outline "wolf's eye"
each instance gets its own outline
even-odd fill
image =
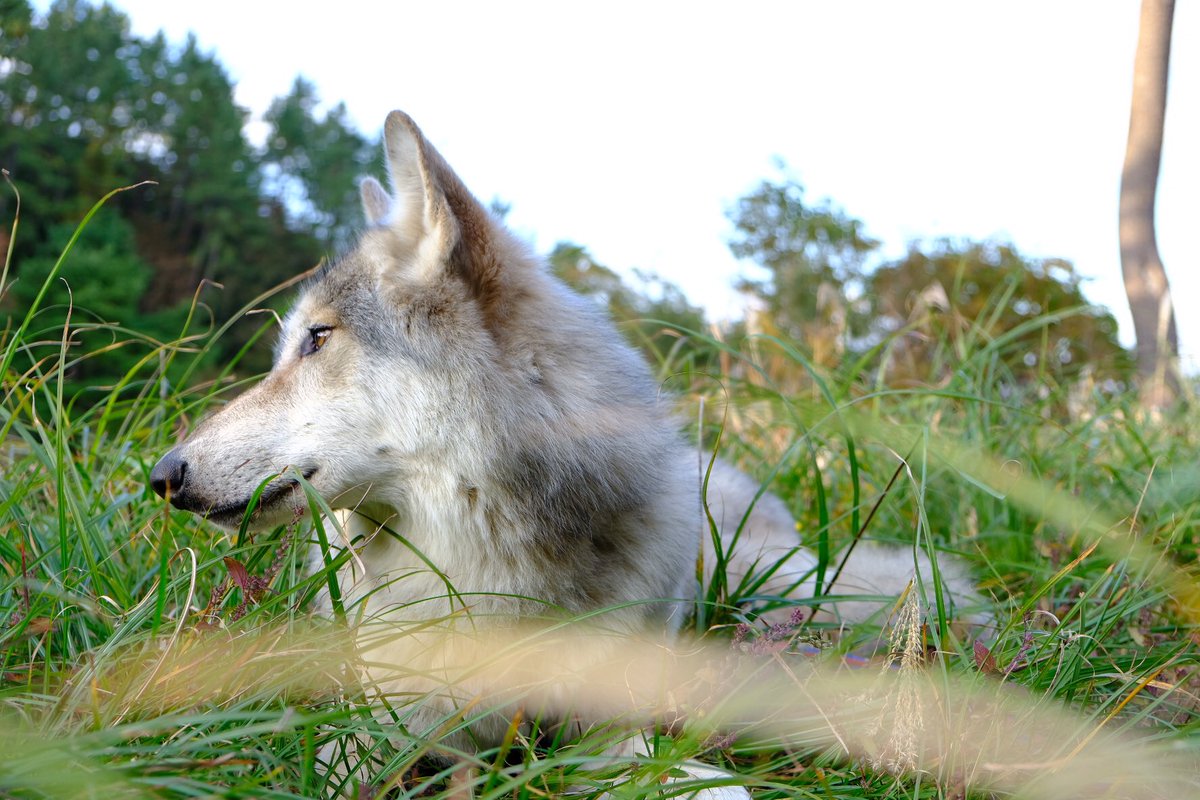
[[[308,330],[308,336],[301,345],[301,357],[310,355],[321,349],[327,341],[333,330],[332,326],[314,326]]]

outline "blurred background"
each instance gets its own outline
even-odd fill
[[[1140,10],[1136,0],[1095,3],[762,3],[734,12],[676,3],[393,5],[347,2],[304,14],[272,4],[0,0],[0,160],[23,197],[21,232],[14,244],[14,282],[0,309],[20,309],[32,299],[84,211],[108,190],[146,179],[158,182],[117,196],[87,229],[52,291],[82,312],[168,340],[178,334],[196,292],[213,325],[223,322],[252,297],[346,247],[360,221],[355,179],[381,173],[379,131],[388,109],[406,109],[473,190],[548,258],[558,274],[627,320],[656,320],[733,339],[752,333],[792,337],[817,364],[834,365],[888,343],[887,381],[934,381],[924,343],[983,326],[990,337],[1051,313],[1064,317],[1030,330],[1007,355],[1015,378],[1086,374],[1124,385],[1133,337],[1121,276],[1116,220]],[[1181,311],[1200,288],[1190,223],[1200,205],[1200,160],[1188,142],[1200,141],[1200,57],[1188,46],[1200,26],[1196,4],[1181,4],[1176,14],[1157,218],[1159,246]],[[110,382],[138,353],[128,347],[72,371],[81,385]],[[660,325],[630,322],[631,335],[660,359],[681,341]],[[1182,313],[1179,338],[1184,373],[1196,372],[1200,321]],[[215,353],[221,359],[239,351],[263,323],[260,317],[235,326]],[[12,217],[12,192],[0,198],[4,220]]]

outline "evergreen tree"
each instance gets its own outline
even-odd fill
[[[182,331],[187,309],[178,306],[142,315],[129,299],[140,297],[149,283],[153,269],[136,254],[133,227],[112,209],[104,209],[86,226],[54,278],[48,281],[76,226],[62,223],[51,228],[50,235],[32,256],[24,260],[5,297],[23,311],[31,308],[44,284],[47,288],[29,331],[29,342],[44,342],[48,351],[57,352],[64,335],[72,344],[71,357],[88,356],[76,362],[68,374],[74,391],[92,385],[110,383],[121,377],[158,342],[175,340]]]
[[[361,208],[356,179],[367,173],[380,152],[380,143],[367,140],[351,126],[344,103],[337,105],[320,117],[317,112],[318,99],[314,85],[299,76],[288,95],[276,99],[265,117],[270,126],[265,163],[271,192],[288,211],[294,222],[308,229],[327,246],[341,248],[348,244],[361,219]]]

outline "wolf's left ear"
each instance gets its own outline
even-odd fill
[[[375,179],[371,177],[365,177],[360,182],[360,194],[366,221],[369,226],[379,225],[385,222],[392,210],[392,199],[382,185]]]

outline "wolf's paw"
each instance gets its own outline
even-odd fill
[[[683,798],[687,800],[751,800],[751,795],[744,786],[738,785],[736,776],[728,771],[694,760],[673,763],[667,773],[647,786],[645,773],[631,783],[614,787],[610,792],[600,796],[605,800],[627,797],[656,797]],[[644,731],[623,740],[609,750],[609,755],[623,758],[631,756],[650,759],[661,770],[666,765],[653,756],[649,733]],[[722,785],[696,786],[703,783],[721,784]]]
[[[681,765],[677,771],[687,773],[686,777],[682,775],[668,778],[666,784],[680,784],[678,791],[670,791],[668,796],[683,798],[690,800],[751,800],[751,795],[745,787],[738,785],[715,786],[700,788],[690,792],[685,789],[685,784],[704,781],[731,781],[735,778],[731,773],[705,764],[689,761]]]

